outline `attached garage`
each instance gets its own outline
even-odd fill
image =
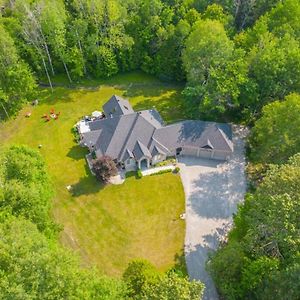
[[[216,150],[215,152],[214,150],[213,158],[217,160],[226,160],[230,155],[230,153],[225,152]]]
[[[198,150],[198,148],[192,147],[184,147],[182,150],[181,154],[183,155],[190,156],[197,156]]]
[[[198,157],[207,158],[211,158],[212,156],[212,150],[208,149],[199,149],[197,157],[198,155]]]

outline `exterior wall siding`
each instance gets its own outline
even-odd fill
[[[133,159],[129,160],[126,160],[125,163],[125,167],[126,171],[132,171],[136,170],[136,161]]]
[[[226,160],[232,155],[230,154],[232,153],[223,151],[215,150],[213,154],[213,157],[211,158],[218,160]]]
[[[165,160],[166,159],[166,155],[164,155],[160,154],[160,156],[156,155],[152,158],[152,165],[156,165],[155,164]]]
[[[198,148],[187,147],[183,147],[182,154],[182,155],[193,156],[197,156],[198,150]]]

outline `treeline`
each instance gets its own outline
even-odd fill
[[[12,146],[1,153],[0,162],[0,293],[0,299],[12,299],[16,300],[31,299],[99,299],[107,300],[136,299],[161,299],[198,300],[203,292],[203,285],[198,282],[190,282],[184,274],[175,268],[166,273],[159,272],[149,263],[145,261],[134,261],[127,268],[122,279],[109,278],[96,269],[81,269],[79,259],[71,252],[60,246],[57,239],[61,227],[52,220],[51,213],[51,198],[53,194],[52,186],[46,171],[44,161],[38,152],[24,146]]]
[[[296,300],[300,298],[300,286],[299,282],[300,274],[300,174],[300,97],[298,93],[287,96],[282,102],[276,101],[265,106],[261,118],[257,120],[249,138],[249,155],[250,161],[248,165],[249,188],[245,200],[234,217],[234,225],[229,234],[228,239],[208,262],[208,267],[214,279],[220,293],[227,299],[283,299]]]
[[[2,16],[0,24],[0,104],[2,113],[13,113],[20,108],[23,100],[30,99],[35,88],[35,77],[39,81],[46,79],[51,87],[53,75],[65,73],[70,82],[83,78],[109,77],[120,72],[139,69],[159,77],[164,80],[186,82],[186,87],[183,93],[186,99],[187,108],[192,118],[236,119],[250,122],[259,116],[263,106],[275,99],[282,99],[290,93],[300,91],[300,52],[299,48],[300,36],[300,5],[299,0],[273,1],[255,0],[238,1],[218,0],[122,0],[16,0],[12,1],[2,0]]]

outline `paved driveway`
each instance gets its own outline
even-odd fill
[[[235,128],[233,140],[235,149],[234,154],[231,160],[227,162],[221,162],[205,159],[182,157],[179,160],[181,171],[181,176],[184,187],[186,199],[186,223],[185,254],[188,271],[190,278],[200,280],[206,285],[204,295],[204,299],[214,300],[219,298],[212,280],[205,269],[205,265],[209,252],[214,251],[218,246],[219,242],[225,235],[232,222],[232,214],[236,211],[238,203],[242,201],[246,188],[246,183],[244,173],[245,160],[244,159],[244,143],[243,138],[246,134],[246,130]]]

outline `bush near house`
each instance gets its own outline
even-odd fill
[[[139,179],[141,179],[143,176],[141,169],[137,169],[136,173],[136,177]]]
[[[80,139],[80,135],[76,126],[73,126],[71,130],[72,133],[74,137],[74,141],[77,143],[79,143]]]
[[[151,176],[163,174],[167,173],[171,173],[172,171],[172,169],[165,169],[167,170],[162,170],[158,172],[151,174],[149,175]]]
[[[180,169],[178,166],[176,168],[175,166],[174,173],[179,173]]]
[[[117,175],[118,170],[115,163],[110,156],[103,156],[93,161],[93,171],[94,171],[97,178],[99,180],[103,182],[107,182],[108,181],[110,177]]]
[[[167,165],[176,164],[176,160],[175,157],[170,157],[165,160],[156,164],[155,163],[155,167],[165,166]]]

